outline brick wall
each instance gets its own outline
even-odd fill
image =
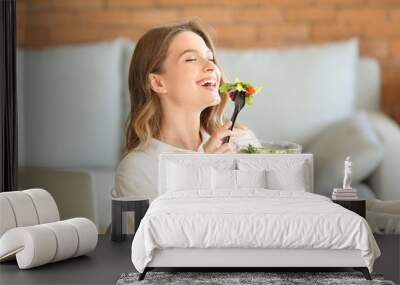
[[[213,28],[218,47],[275,47],[301,45],[344,39],[354,36],[359,37],[361,54],[377,58],[381,64],[382,74],[382,105],[383,111],[400,123],[400,0],[17,0],[17,36],[18,46],[35,48],[110,39],[119,36],[125,36],[135,41],[148,29],[152,26],[195,17],[199,17]]]

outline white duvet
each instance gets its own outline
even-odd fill
[[[135,235],[132,245],[132,261],[136,269],[141,273],[152,258],[154,249],[175,248],[302,248],[333,249],[359,249],[367,267],[371,273],[374,261],[381,254],[366,220],[354,213],[334,203],[327,197],[307,192],[258,189],[247,189],[238,191],[183,191],[166,193],[156,199],[152,202]]]

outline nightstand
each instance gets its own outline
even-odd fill
[[[333,202],[338,204],[345,208],[354,212],[364,218],[366,217],[366,200],[361,199],[351,200],[336,200],[332,199]]]
[[[122,241],[127,238],[128,234],[124,233],[124,228],[126,228],[127,222],[127,214],[134,211],[135,233],[138,228],[140,223],[146,212],[149,206],[149,199],[145,198],[131,197],[124,197],[122,198],[112,198],[112,214],[111,233],[111,237],[112,241]],[[133,238],[133,236],[130,237]]]

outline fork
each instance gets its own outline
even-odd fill
[[[236,91],[236,94],[234,102],[235,102],[235,108],[231,119],[232,123],[231,127],[228,129],[232,130],[234,126],[236,119],[239,113],[244,106],[245,104],[245,92],[240,91]],[[228,136],[223,139],[223,143],[228,143],[230,139],[230,136]]]

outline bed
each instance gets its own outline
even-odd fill
[[[374,261],[381,254],[366,220],[360,216],[334,203],[327,197],[313,193],[313,154],[228,154],[162,153],[159,159],[159,188],[160,196],[153,201],[135,234],[132,244],[132,262],[140,274],[139,280],[143,279],[147,271],[157,268],[233,268],[244,272],[247,268],[295,267],[350,267],[362,271],[366,279],[370,279]]]

